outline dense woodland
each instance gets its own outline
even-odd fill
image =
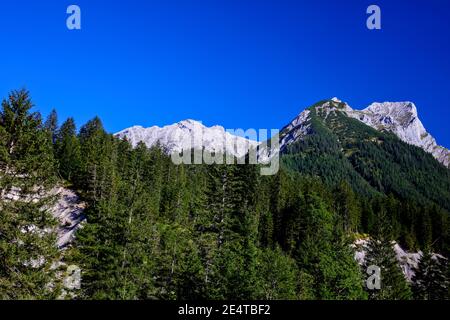
[[[52,299],[60,296],[61,285],[54,274],[59,271],[51,266],[62,257],[54,245],[55,235],[48,231],[56,224],[48,211],[48,204],[55,200],[45,194],[58,183],[75,190],[87,204],[85,213],[87,220],[71,247],[64,254],[63,261],[81,266],[82,272],[82,287],[75,295],[80,299],[449,299],[449,270],[446,258],[435,258],[432,253],[449,254],[449,171],[424,152],[389,135],[372,132],[365,138],[367,128],[358,128],[356,122],[344,127],[325,126],[317,115],[315,132],[302,142],[292,145],[282,158],[282,170],[275,176],[261,176],[256,165],[176,165],[157,147],[148,149],[143,143],[134,148],[126,141],[117,139],[105,131],[99,118],[94,118],[77,130],[74,119],[70,118],[59,125],[55,111],[45,121],[34,111],[28,91],[13,91],[2,104],[0,121],[0,299]],[[391,240],[397,240],[404,249],[425,252],[412,283],[407,282],[395,257]],[[368,290],[365,285],[367,265],[381,266],[381,290]],[[351,245],[356,238],[368,238],[366,265],[358,266]],[[19,187],[23,194],[40,193],[38,200],[7,201],[4,196]]]

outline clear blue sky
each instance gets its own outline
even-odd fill
[[[450,37],[450,0],[408,0],[339,1],[263,0],[105,0],[39,1],[9,0],[0,3],[0,59],[1,63],[0,94],[2,98],[12,89],[26,86],[31,92],[38,109],[45,115],[53,108],[57,109],[61,119],[74,115],[79,126],[96,115],[101,117],[107,130],[113,132],[137,124],[146,126],[170,124],[186,118],[201,120],[207,125],[221,124],[227,128],[280,128],[307,106],[319,100],[337,96],[355,108],[362,108],[374,101],[414,101],[418,107],[421,119],[440,144],[450,147]],[[71,4],[80,5],[82,12],[82,31],[69,31],[66,27],[66,7]],[[366,7],[377,3],[382,9],[382,31],[369,31],[366,27]]]

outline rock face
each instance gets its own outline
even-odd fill
[[[85,205],[73,191],[62,187],[58,187],[53,189],[51,193],[57,196],[57,201],[51,209],[52,215],[60,222],[57,231],[57,245],[61,250],[72,242],[75,236],[75,232],[82,227],[82,224],[85,219],[83,212],[85,208]]]
[[[258,142],[246,139],[232,134],[228,132],[221,126],[206,127],[200,122],[193,120],[185,120],[175,124],[163,127],[154,126],[149,128],[145,128],[141,126],[135,126],[124,130],[115,134],[115,136],[122,139],[126,139],[135,147],[139,142],[143,142],[147,147],[152,147],[158,144],[169,154],[191,149],[201,149],[205,148],[206,151],[213,152],[228,153],[238,157],[244,156],[249,148],[258,146]]]
[[[409,144],[414,145],[433,155],[436,159],[446,167],[450,167],[450,150],[438,145],[435,139],[427,132],[418,116],[416,106],[411,102],[394,102],[374,103],[362,110],[354,110],[347,104],[336,98],[316,104],[314,107],[325,119],[330,113],[339,111],[379,131],[384,131],[393,133],[400,139]],[[287,145],[302,138],[305,135],[309,133],[310,121],[310,109],[306,109],[281,131],[281,150],[285,149]]]
[[[55,230],[42,230],[38,232],[56,232],[57,240],[56,244],[59,249],[63,249],[73,241],[76,231],[83,226],[81,225],[85,219],[83,212],[85,208],[85,204],[78,197],[75,192],[66,188],[59,186],[52,189],[43,194],[38,193],[23,195],[19,188],[13,188],[7,193],[0,196],[0,200],[7,201],[37,201],[42,197],[55,197],[56,199],[55,203],[49,208],[48,208],[53,217],[58,221],[58,225]],[[24,232],[38,229],[34,226],[31,226]]]
[[[305,110],[298,116],[289,124],[282,129],[280,135],[280,148],[282,152],[287,145],[291,144],[291,143],[296,141],[300,138],[308,134],[309,134],[311,125],[309,120],[310,110]]]
[[[65,249],[74,241],[76,231],[82,227],[86,219],[85,214],[84,216],[85,205],[74,191],[61,187],[54,187],[50,193],[58,199],[50,210],[51,213],[58,222],[57,233],[57,246],[63,253],[61,260],[54,264],[54,267],[64,270],[57,273],[58,277],[62,278],[63,286],[61,295],[58,299],[72,299],[77,297],[75,292],[81,288],[81,268],[75,265],[67,265],[64,259],[64,255]]]
[[[403,141],[421,148],[425,151],[431,154],[440,162],[448,168],[450,164],[450,150],[438,145],[435,140],[426,130],[419,118],[416,106],[411,102],[385,102],[383,103],[374,103],[362,111],[352,111],[347,114],[378,130],[392,132]]]
[[[0,201],[36,201],[43,196],[56,197],[55,203],[48,209],[51,214],[58,222],[56,228],[41,230],[37,229],[35,226],[31,226],[22,232],[35,232],[56,233],[56,246],[61,250],[62,254],[60,260],[53,262],[52,269],[58,269],[55,277],[62,279],[63,285],[61,299],[68,298],[75,298],[74,290],[78,290],[81,285],[81,269],[77,266],[73,265],[67,266],[64,260],[64,254],[65,250],[73,241],[75,237],[75,232],[81,228],[85,220],[85,216],[83,213],[85,209],[85,205],[79,198],[75,192],[66,188],[58,186],[52,189],[43,194],[38,193],[23,195],[19,188],[12,188],[8,193],[0,195]],[[38,267],[45,262],[43,257],[25,262],[25,265],[34,268]]]
[[[395,253],[400,266],[404,275],[408,282],[412,282],[412,279],[415,273],[415,271],[422,256],[422,252],[420,251],[416,253],[414,252],[410,253],[403,250],[397,243],[393,243],[393,249]],[[366,249],[368,242],[366,239],[358,239],[354,244],[355,255],[355,259],[360,265],[364,264],[366,252]]]

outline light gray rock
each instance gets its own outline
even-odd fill
[[[362,111],[354,110],[348,112],[348,115],[357,119],[377,130],[391,132],[403,141],[421,148],[425,151],[431,154],[440,162],[448,168],[450,164],[450,150],[438,145],[436,141],[430,133],[428,133],[419,118],[415,104],[411,102],[384,102],[382,103],[374,103]]]
[[[60,222],[57,229],[57,244],[60,249],[62,249],[72,242],[75,236],[75,232],[82,227],[85,217],[83,213],[85,209],[85,204],[81,201],[76,193],[66,188],[59,187],[54,189],[50,192],[58,198],[51,210],[52,215]]]
[[[184,150],[196,149],[201,151],[204,147],[207,152],[214,152],[227,153],[239,157],[244,156],[250,148],[257,148],[258,142],[234,135],[227,131],[221,126],[206,127],[200,122],[193,120],[185,120],[178,123],[162,127],[153,126],[149,128],[145,128],[141,126],[135,126],[116,133],[115,136],[122,139],[126,139],[135,147],[139,142],[143,142],[146,146],[150,148],[158,144],[169,154],[176,152],[178,153]]]
[[[333,98],[315,107],[317,111],[326,118],[332,113],[339,111],[344,113],[348,116],[358,120],[371,127],[379,131],[384,131],[393,133],[401,140],[407,143],[421,148],[425,151],[431,154],[441,163],[446,167],[450,167],[450,150],[437,144],[436,140],[427,131],[419,119],[416,106],[411,102],[393,102],[373,103],[368,107],[362,110],[357,110],[353,109],[347,104],[337,98]],[[281,150],[283,150],[290,144],[302,138],[309,133],[310,121],[310,110],[306,109],[282,130]]]

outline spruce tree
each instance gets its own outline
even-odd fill
[[[54,203],[49,191],[55,185],[54,162],[51,142],[45,129],[43,128],[39,114],[31,112],[33,105],[27,90],[12,91],[7,100],[3,101],[0,116],[0,259],[0,299],[35,299],[54,298],[58,296],[58,286],[55,274],[56,270],[51,266],[60,259],[56,245],[55,221],[47,209]]]
[[[346,242],[341,234],[335,229],[337,220],[333,213],[326,208],[322,200],[314,193],[306,193],[302,207],[302,225],[299,240],[299,245],[296,256],[298,262],[299,268],[312,277],[314,284],[313,286],[316,299],[364,299],[366,295],[363,290],[361,274],[350,249],[350,244]]]
[[[62,125],[57,135],[55,145],[56,155],[58,162],[58,166],[60,175],[64,178],[73,183],[73,178],[77,175],[80,169],[81,163],[81,154],[79,141],[76,135],[76,128],[75,123],[73,118],[68,118]]]
[[[81,190],[81,195],[87,203],[85,213],[88,222],[84,228],[79,231],[77,236],[75,254],[83,271],[82,296],[97,299],[119,298],[119,283],[118,270],[120,266],[123,249],[121,241],[124,237],[124,231],[123,226],[127,216],[117,214],[120,207],[120,181],[116,168],[117,152],[113,138],[105,132],[99,118],[94,118],[81,128],[79,135],[81,153],[83,158],[80,164],[80,168],[75,177],[75,185]]]
[[[348,183],[346,181],[342,181],[335,193],[335,201],[334,206],[338,215],[339,215],[341,223],[345,232],[357,232],[360,225],[360,218],[361,220],[359,204],[355,194]]]
[[[258,288],[257,298],[267,300],[282,300],[295,299],[299,298],[297,291],[299,273],[294,259],[287,256],[278,246],[274,249],[263,249],[259,251],[258,258],[258,265],[257,269],[258,277],[256,284]],[[305,287],[301,288],[304,292]]]
[[[422,255],[422,256],[415,271],[415,274],[412,279],[412,288],[415,299],[422,300],[445,300],[449,299],[449,286],[450,284],[448,274],[449,265],[447,259],[439,255],[433,255],[430,250],[426,250]]]
[[[44,125],[45,128],[49,133],[51,137],[51,140],[53,144],[56,142],[56,138],[58,134],[58,118],[57,113],[55,109],[53,109],[47,118]]]
[[[396,257],[392,235],[391,226],[388,221],[385,210],[381,207],[374,227],[375,231],[371,234],[366,248],[365,263],[362,269],[366,270],[371,266],[375,266],[380,268],[380,276],[381,284],[380,289],[371,289],[366,288],[370,299],[381,300],[410,300],[412,296],[410,288],[403,273]]]
[[[218,299],[252,299],[256,293],[255,283],[256,279],[258,228],[258,214],[255,209],[256,192],[258,182],[256,178],[256,168],[249,165],[237,165],[233,166],[221,165],[208,166],[207,209],[208,214],[201,220],[204,225],[204,232],[200,235],[204,254],[203,258],[206,265],[205,272],[209,298]]]

